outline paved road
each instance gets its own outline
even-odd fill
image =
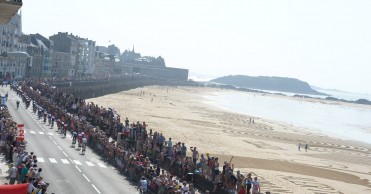
[[[0,92],[3,96],[7,92],[9,92],[9,97],[7,105],[11,114],[16,122],[25,124],[25,138],[27,142],[27,151],[33,151],[38,158],[38,166],[43,168],[42,175],[49,184],[48,193],[63,194],[93,194],[97,193],[108,194],[133,194],[138,193],[132,184],[126,180],[124,176],[120,175],[113,167],[106,163],[97,155],[88,148],[85,155],[80,155],[79,151],[71,147],[72,140],[69,134],[66,139],[57,132],[56,127],[52,129],[36,117],[32,112],[32,104],[27,111],[23,104],[16,111],[16,99],[19,99],[15,92],[10,91],[9,87],[0,88]]]

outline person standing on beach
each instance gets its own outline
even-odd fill
[[[308,148],[308,144],[305,144],[305,152],[307,152]]]
[[[251,173],[247,173],[249,174],[247,176],[244,180],[246,187],[246,193],[249,194],[250,194],[250,191],[252,187],[252,183],[253,181],[251,177]]]
[[[300,151],[301,145],[301,143],[299,143],[298,146],[298,151]]]
[[[196,165],[196,163],[198,159],[198,157],[199,155],[197,150],[196,147],[192,148],[194,147],[190,147],[190,149],[192,152],[192,156],[194,165]]]
[[[162,151],[164,142],[165,142],[165,138],[162,134],[162,132],[158,138],[158,142],[157,142],[160,149],[160,153]]]
[[[252,183],[252,194],[259,194],[260,192],[260,185],[257,179],[257,177],[254,177],[254,181]]]
[[[168,141],[166,141],[166,142],[168,149],[168,156],[171,157],[173,156],[173,147],[172,140],[170,137]]]
[[[184,158],[186,157],[187,147],[186,147],[184,142],[183,141],[181,148],[181,157]]]

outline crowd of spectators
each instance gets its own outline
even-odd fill
[[[17,138],[17,124],[12,118],[6,106],[0,106],[0,116],[1,120],[0,125],[0,152],[6,155],[7,162],[9,166],[9,174],[8,176],[9,182],[5,184],[12,185],[16,183],[29,183],[28,194],[44,194],[46,191],[49,184],[43,180],[42,174],[42,168],[38,167],[37,156],[32,152],[28,153],[26,150],[26,142]]]
[[[88,145],[115,166],[123,173],[127,175],[132,179],[141,183],[140,188],[145,189],[153,193],[163,194],[168,193],[195,193],[195,188],[212,193],[233,193],[237,192],[243,194],[249,193],[252,188],[252,193],[256,193],[260,192],[260,188],[259,183],[256,178],[252,179],[251,174],[243,176],[239,171],[235,172],[232,160],[228,161],[220,162],[217,157],[210,156],[210,154],[200,154],[195,146],[188,149],[184,142],[174,142],[171,138],[167,138],[162,134],[147,128],[147,123],[138,121],[130,123],[128,118],[124,119],[111,108],[106,108],[93,103],[88,103],[83,99],[74,96],[51,85],[50,82],[43,80],[27,80],[12,88],[20,95],[32,99],[36,104],[44,109],[50,114],[57,118],[57,123],[59,127],[65,127],[69,131],[84,132],[88,139]],[[195,176],[200,177],[212,184],[212,187],[204,187],[195,180]]]

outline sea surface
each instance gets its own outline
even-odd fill
[[[256,94],[244,92],[231,92],[218,92],[205,96],[206,100],[205,102],[236,112],[248,115],[282,122],[296,126],[305,128],[313,132],[316,132],[330,136],[347,140],[354,140],[371,144],[371,108],[365,106],[359,107],[352,107],[337,105],[333,105],[316,102],[310,102],[277,97],[256,93]]]

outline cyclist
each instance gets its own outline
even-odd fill
[[[43,112],[42,114],[43,110],[39,105],[38,110],[38,118],[41,119]]]
[[[83,133],[79,133],[77,137],[78,141],[78,147],[79,149],[82,145],[81,146],[82,141],[82,137]]]
[[[51,128],[55,127],[54,126],[55,118],[56,120],[55,116],[52,116],[51,119]]]
[[[26,96],[26,108],[27,110],[30,105],[30,104],[31,99],[30,98]]]
[[[61,122],[61,126],[59,128],[60,133],[63,133],[64,123],[65,122]]]
[[[51,117],[52,117],[50,113],[48,115],[47,113],[48,124],[51,125]]]
[[[35,114],[37,110],[37,106],[38,106],[34,100],[33,103],[33,113]]]
[[[86,149],[87,139],[85,136],[85,134],[82,138],[82,154],[85,154]]]
[[[78,135],[76,131],[75,130],[72,134],[72,139],[73,137],[72,143],[73,147],[75,147],[76,141]]]
[[[20,101],[18,100],[16,101],[17,109],[19,108]]]
[[[64,124],[63,129],[64,136],[66,137],[67,129],[67,124]]]
[[[44,109],[43,118],[44,123],[46,123],[47,113],[46,109],[45,111]]]

